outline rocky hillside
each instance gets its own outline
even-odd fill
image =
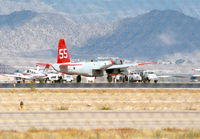
[[[86,24],[77,24],[64,14],[37,13],[32,11],[25,11],[15,12],[8,15],[0,15],[0,57],[7,57],[12,59],[13,57],[50,58],[55,58],[58,41],[61,38],[65,38],[69,50],[70,50],[72,58],[88,58],[100,56],[114,56],[133,59],[137,58],[150,59],[159,59],[164,57],[178,54],[183,56],[197,54],[200,50],[200,20],[187,16],[179,12],[170,10],[161,11],[157,10],[154,10],[148,13],[132,18],[126,18],[119,21],[114,25],[112,24],[108,25]]]
[[[124,19],[117,23],[115,30],[109,34],[100,37],[90,38],[85,45],[84,49],[82,51],[82,55],[90,53],[96,56],[100,56],[105,55],[124,57],[133,59],[134,58],[157,59],[161,58],[168,55],[174,55],[178,53],[183,55],[188,54],[192,54],[192,53],[200,50],[200,20],[187,16],[179,12],[170,10],[161,11],[157,10],[154,10],[146,14],[132,18],[128,18]]]
[[[45,57],[56,57],[56,51],[59,38],[65,38],[67,44],[70,50],[76,47],[81,47],[84,42],[88,39],[95,36],[101,35],[105,35],[111,28],[106,26],[98,25],[93,25],[85,24],[81,25],[77,24],[65,16],[61,14],[38,13],[30,11],[22,11],[18,12],[15,12],[11,14],[7,15],[0,15],[0,49],[1,49],[0,53],[1,57],[9,57],[13,56],[22,57],[38,57],[36,58]]]

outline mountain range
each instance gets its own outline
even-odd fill
[[[154,10],[146,14],[138,16],[134,18],[130,18],[124,19],[118,22],[114,30],[110,34],[99,37],[90,38],[85,44],[83,54],[88,53],[93,54],[97,56],[107,55],[123,57],[132,59],[136,58],[153,59],[158,59],[170,55],[174,55],[178,53],[185,54],[190,54],[200,50],[200,20],[187,16],[179,12],[170,10],[161,11],[157,10]]]
[[[7,57],[16,56],[14,57],[49,58],[56,57],[56,51],[59,39],[64,37],[70,49],[76,48],[81,46],[85,41],[94,36],[99,35],[105,35],[111,28],[110,26],[106,26],[89,24],[83,24],[79,25],[68,18],[64,15],[60,14],[46,13],[39,13],[27,10],[16,12],[7,15],[0,15],[0,57]]]
[[[65,38],[69,51],[71,51],[71,57],[76,58],[88,58],[100,56],[116,56],[124,58],[133,59],[137,58],[140,59],[158,59],[178,54],[182,56],[187,55],[195,56],[192,54],[200,51],[200,20],[183,14],[177,11],[169,10],[153,10],[148,13],[132,18],[131,17],[122,19],[113,23],[104,25],[96,24],[78,24],[65,15],[61,14],[43,13],[39,13],[27,10],[12,13],[8,15],[0,15],[0,57],[6,57],[11,58],[11,56],[19,57],[52,58],[56,58],[56,51],[59,38]]]

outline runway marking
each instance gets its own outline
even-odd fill
[[[160,119],[156,118],[139,118],[123,119],[85,119],[81,118],[83,119],[25,119],[21,120],[23,119],[17,120],[0,120],[0,123],[24,123],[28,122],[26,123],[35,122],[62,122],[67,121],[67,122],[71,121],[75,122],[73,121],[86,121],[84,122],[93,121],[93,122],[96,121],[100,122],[107,121],[111,121],[109,122],[116,121],[114,122],[119,121],[131,121],[129,122],[138,121],[149,122],[153,121],[151,122],[158,121],[156,122],[165,121],[186,121],[184,122],[189,121],[199,121],[200,123],[200,118],[190,118],[192,119],[186,118],[164,118]]]

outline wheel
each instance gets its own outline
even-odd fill
[[[63,83],[62,77],[59,77],[58,82],[59,83]]]
[[[157,83],[158,81],[159,80],[154,80],[154,83]]]
[[[49,80],[49,78],[46,78],[45,81],[46,84]]]
[[[76,79],[78,84],[79,83],[81,82],[81,76],[79,74]]]
[[[125,75],[125,79],[126,83],[128,81],[128,77],[129,76]]]
[[[123,79],[123,83],[127,81],[128,81],[128,76],[125,75]]]
[[[112,76],[110,75],[107,76],[107,80],[110,84],[112,81]]]
[[[147,78],[144,78],[143,81],[145,83],[149,82],[148,83],[151,81]]]

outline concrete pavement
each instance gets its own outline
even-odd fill
[[[85,129],[108,128],[127,128],[144,129],[148,128],[152,129],[163,128],[200,128],[200,111],[160,111],[100,111],[90,111],[86,112],[72,111],[54,111],[50,112],[0,112],[0,130],[26,130],[32,128],[40,129],[44,128],[49,129],[63,129],[72,128]]]

